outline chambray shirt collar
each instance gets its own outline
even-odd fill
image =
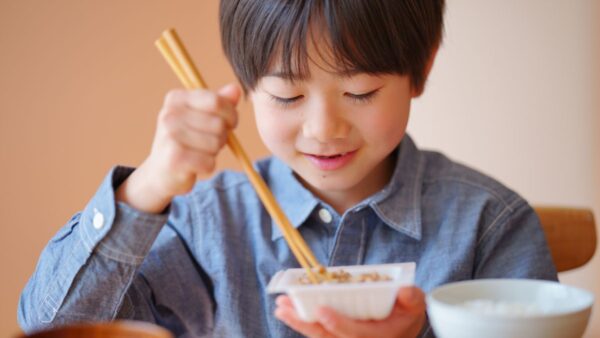
[[[271,164],[268,170],[269,185],[275,198],[278,202],[291,223],[296,228],[303,224],[320,202],[318,199],[298,181],[291,169],[277,157],[273,157]],[[275,240],[283,236],[283,235],[274,219],[272,219],[272,240]]]
[[[410,136],[406,134],[403,139],[397,150],[396,165],[389,183],[380,191],[364,201],[370,206],[383,222],[392,228],[420,241],[422,237],[421,204],[421,195],[423,182],[424,164],[424,158],[421,153],[417,148]]]
[[[368,206],[374,211],[383,222],[392,228],[420,241],[422,235],[421,222],[421,208],[420,201],[423,171],[423,157],[410,137],[406,134],[401,143],[396,150],[396,165],[390,182],[380,191],[364,200],[352,208],[352,210],[362,209]],[[304,223],[313,211],[321,202],[299,182],[290,168],[275,156],[268,172],[270,187],[274,195],[293,226],[297,228]],[[272,241],[280,238],[282,234],[274,220],[272,220]]]

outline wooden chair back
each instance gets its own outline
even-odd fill
[[[539,217],[555,264],[558,272],[562,272],[580,267],[587,263],[591,259],[595,252],[596,248],[596,227],[592,211],[588,209],[581,209],[558,207],[553,207],[535,206],[534,208]]]
[[[82,337],[89,338],[173,338],[173,336],[169,331],[154,324],[136,321],[127,321],[119,320],[112,322],[82,324],[78,324],[42,331],[29,335],[21,335],[16,338],[80,338]]]

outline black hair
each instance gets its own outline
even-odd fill
[[[220,11],[220,28],[223,50],[245,92],[253,90],[262,76],[266,75],[275,58],[280,56],[281,72],[284,77],[294,80],[308,77],[307,41],[311,41],[313,30],[324,31],[328,44],[326,50],[317,49],[318,54],[329,53],[336,64],[327,66],[340,73],[364,72],[372,74],[392,74],[409,75],[412,87],[422,92],[426,78],[426,68],[431,55],[442,40],[444,0],[221,0]]]

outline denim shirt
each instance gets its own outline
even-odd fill
[[[142,213],[115,199],[115,189],[132,172],[132,168],[116,167],[110,172],[83,211],[75,215],[51,240],[42,253],[35,271],[21,295],[17,318],[26,332],[81,321],[105,321],[124,318],[153,322],[165,327],[179,337],[295,337],[300,336],[273,316],[275,296],[266,293],[266,285],[278,270],[299,267],[279,229],[267,213],[245,175],[225,170],[208,181],[199,182],[190,193],[175,198],[163,214]],[[438,153],[418,150],[409,136],[405,136],[395,154],[397,163],[390,182],[380,191],[354,206],[341,215],[302,186],[288,166],[273,157],[257,162],[256,167],[269,186],[293,225],[299,229],[319,261],[329,266],[405,262],[417,262],[415,283],[426,292],[444,283],[479,278],[528,278],[557,280],[557,275],[537,216],[524,199],[494,180],[455,162]],[[433,336],[426,324],[422,332],[424,336]]]

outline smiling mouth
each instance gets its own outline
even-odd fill
[[[350,152],[343,152],[345,153],[341,153],[332,155],[322,155],[310,154],[318,158],[327,159],[331,159],[340,157],[345,155],[349,153]]]
[[[320,170],[331,171],[340,169],[344,167],[350,163],[354,157],[357,150],[335,154],[329,155],[324,155],[310,154],[306,153],[304,154],[314,166]]]

